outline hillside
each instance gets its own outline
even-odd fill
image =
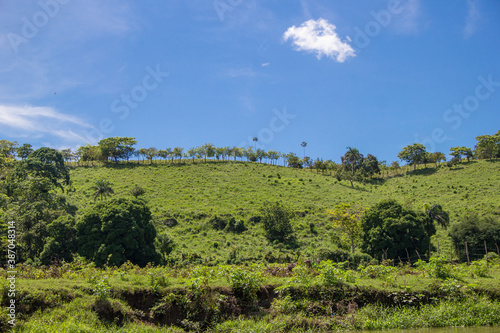
[[[177,245],[172,255],[187,258],[200,257],[201,262],[222,263],[229,259],[261,258],[267,254],[278,256],[287,254],[293,256],[300,254],[314,258],[319,248],[330,248],[335,245],[345,246],[346,241],[335,232],[328,221],[325,210],[342,202],[359,204],[368,207],[384,199],[392,198],[416,210],[421,210],[424,203],[437,203],[450,213],[451,223],[467,212],[476,212],[482,214],[500,212],[500,163],[485,161],[464,162],[454,168],[429,166],[385,179],[375,179],[365,184],[355,183],[354,190],[348,182],[339,182],[334,177],[309,170],[302,170],[257,163],[237,162],[218,162],[196,163],[190,161],[180,164],[129,164],[83,167],[72,167],[71,174],[74,190],[68,194],[68,199],[82,211],[94,204],[92,185],[97,180],[104,179],[112,182],[115,196],[130,196],[130,189],[137,185],[146,190],[144,197],[151,208],[158,230],[166,229]],[[291,252],[268,243],[260,226],[249,222],[249,218],[258,214],[259,207],[266,201],[281,200],[298,214],[293,222],[301,247]],[[215,214],[231,214],[236,218],[244,221],[248,230],[239,235],[211,229],[206,222]],[[438,229],[438,234],[434,238],[435,246],[439,240],[442,251],[450,251],[446,231]],[[176,226],[168,229],[163,223],[167,217],[173,217],[180,223]]]

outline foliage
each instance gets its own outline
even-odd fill
[[[322,261],[319,266],[320,274],[318,278],[323,285],[328,286],[335,286],[344,283],[351,283],[355,282],[356,276],[355,271],[350,270],[346,270],[347,262],[340,263],[336,263],[328,260],[329,261]]]
[[[230,284],[233,291],[237,294],[241,296],[245,299],[254,300],[257,298],[257,293],[260,289],[263,282],[263,277],[261,272],[255,269],[252,270],[244,269],[240,267],[231,267],[227,269],[227,279]]]
[[[113,189],[111,187],[112,183],[106,180],[99,180],[97,181],[96,181],[93,187],[95,191],[93,195],[95,201],[99,196],[101,200],[102,201],[104,197],[108,196],[114,193]]]
[[[24,143],[23,145],[17,148],[16,147],[16,152],[17,156],[24,160],[35,150],[32,149],[32,145],[27,143]]]
[[[128,160],[132,155],[134,151],[133,147],[137,142],[135,138],[129,137],[112,137],[103,139],[98,142],[102,156],[102,157],[106,162],[109,158],[116,162],[119,160]]]
[[[97,299],[102,300],[107,299],[110,294],[111,289],[109,284],[108,277],[100,278],[98,278],[94,276],[89,281],[91,285],[92,293]]]
[[[430,276],[435,278],[442,279],[454,278],[450,268],[446,263],[446,259],[439,257],[432,257],[429,262],[425,262],[419,259],[415,265],[421,270],[425,272]]]
[[[351,242],[351,249],[353,254],[355,251],[355,243],[360,236],[361,232],[361,218],[363,214],[363,210],[350,204],[341,203],[340,205],[336,205],[334,210],[327,210],[327,212],[334,223],[334,226],[341,229],[349,238]]]
[[[487,158],[491,160],[494,157],[500,154],[500,130],[496,134],[492,135],[483,135],[476,137],[477,142],[475,151],[478,158]]]
[[[473,154],[472,150],[473,149],[462,146],[459,146],[455,147],[451,147],[450,150],[450,155],[451,155],[455,158],[456,158],[460,161],[462,157],[462,156],[466,157],[469,162],[471,157],[472,159]]]
[[[130,192],[132,196],[134,196],[136,198],[145,194],[147,192],[143,188],[137,185],[136,186],[132,188]]]
[[[55,220],[51,223],[47,225],[48,238],[40,255],[41,264],[48,265],[52,262],[65,261],[70,262],[73,258],[73,253],[76,252],[76,237],[75,218],[69,215],[64,215]]]
[[[68,214],[73,210],[71,206],[67,204],[65,198],[50,191],[55,187],[49,179],[40,177],[32,177],[29,179],[21,179],[11,180],[10,184],[13,188],[12,195],[6,205],[5,218],[9,221],[15,221],[16,225],[16,242],[18,246],[18,253],[19,261],[38,258],[43,250],[49,236],[47,226],[59,217]]]
[[[64,163],[63,157],[60,152],[54,149],[44,147],[36,150],[29,155],[26,160],[22,161],[16,165],[15,175],[18,180],[26,179],[29,176],[45,178],[50,181],[53,185],[62,189],[63,191],[63,185],[68,185],[70,181],[70,177],[69,170]]]
[[[419,164],[423,162],[425,156],[426,150],[425,146],[419,143],[415,143],[415,144],[404,147],[402,151],[398,154],[398,158],[399,158],[403,161],[407,162],[408,164],[413,165],[415,170],[417,164]]]
[[[291,244],[295,241],[293,228],[290,222],[293,215],[290,209],[281,202],[266,202],[261,208],[261,213],[262,217],[261,220],[268,240],[272,242],[276,241],[278,242]]]
[[[430,218],[423,213],[417,213],[405,208],[393,200],[386,200],[377,204],[366,211],[362,219],[363,238],[362,247],[363,251],[375,257],[381,258],[385,253],[387,258],[406,258],[409,253],[414,253],[417,251],[422,254],[429,250],[430,242],[430,238],[435,232],[435,228]]]
[[[164,260],[165,260],[175,247],[175,243],[171,237],[166,233],[162,233],[157,237],[158,245],[158,249],[159,251],[162,255]]]
[[[143,267],[150,262],[158,262],[158,255],[155,249],[154,242],[157,233],[151,222],[151,212],[143,201],[121,198],[99,204],[92,209],[86,212],[77,224],[78,236],[78,253],[84,257],[95,262],[97,266],[110,265],[120,265],[128,260]]]
[[[462,260],[466,260],[465,246],[465,242],[467,242],[468,251],[472,254],[481,253],[484,255],[485,247],[485,241],[488,248],[495,250],[500,244],[500,221],[495,216],[485,216],[481,217],[476,214],[468,214],[463,217],[457,222],[453,224],[450,229],[449,234],[456,248],[461,254]]]
[[[435,221],[440,225],[445,228],[447,228],[449,224],[449,214],[445,211],[443,210],[442,206],[437,204],[431,205],[426,203],[424,206],[425,213],[429,216],[429,218]]]

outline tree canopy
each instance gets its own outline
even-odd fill
[[[409,164],[414,166],[414,171],[415,169],[417,164],[419,164],[423,162],[426,154],[426,149],[424,145],[419,143],[415,143],[415,144],[404,147],[402,151],[398,154],[398,158],[399,158],[403,161],[407,162]]]
[[[85,213],[77,224],[78,240],[78,252],[84,257],[95,262],[97,266],[110,265],[121,265],[128,260],[140,266],[145,266],[148,262],[157,263],[160,257],[155,248],[156,230],[151,221],[151,211],[143,201],[135,199],[118,198],[97,205]]]
[[[385,253],[388,258],[394,259],[399,258],[406,258],[408,254],[414,255],[416,251],[422,254],[429,250],[430,238],[436,231],[431,219],[424,213],[418,213],[405,208],[394,200],[386,200],[377,204],[366,211],[361,221],[363,233],[362,238],[362,247],[363,251],[375,257],[381,258]]]

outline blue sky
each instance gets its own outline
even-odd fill
[[[34,1],[0,0],[0,136],[4,139],[30,143],[36,147],[73,148],[111,136],[137,137],[139,147],[165,148],[178,146],[188,148],[209,142],[219,146],[250,146],[252,137],[258,137],[261,149],[303,154],[300,142],[307,141],[306,155],[339,161],[347,146],[356,147],[364,154],[371,153],[388,162],[395,160],[402,147],[417,142],[425,143],[429,150],[448,152],[450,146],[474,146],[476,135],[496,133],[500,128],[500,2],[496,0],[433,1],[414,0],[396,1],[268,0],[171,0],[167,1],[137,0],[42,0]]]

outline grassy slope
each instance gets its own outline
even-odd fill
[[[166,216],[175,216],[180,224],[168,231],[179,245],[174,253],[196,253],[213,262],[223,262],[231,250],[244,258],[258,258],[276,249],[266,241],[260,226],[246,223],[249,217],[257,214],[262,203],[267,200],[281,200],[298,212],[306,212],[306,216],[296,218],[293,222],[302,246],[299,251],[307,256],[312,256],[319,247],[327,248],[339,240],[328,221],[324,210],[342,202],[353,202],[368,207],[386,198],[392,198],[419,211],[425,202],[439,203],[449,212],[452,222],[467,212],[487,213],[500,211],[500,162],[477,161],[463,164],[450,170],[446,167],[422,169],[382,181],[365,184],[356,183],[353,190],[347,182],[339,182],[333,177],[320,174],[310,170],[299,170],[256,163],[228,162],[218,163],[214,162],[202,163],[138,165],[134,164],[113,166],[77,167],[72,169],[71,175],[76,191],[69,194],[69,201],[77,205],[81,213],[94,204],[92,185],[98,178],[112,181],[116,196],[129,196],[130,189],[137,184],[147,190],[144,198],[148,201],[160,229],[164,228],[161,223]],[[208,215],[230,213],[244,221],[250,229],[239,236],[209,229],[202,214]],[[441,251],[450,251],[445,229],[439,231],[434,240],[436,246],[439,240]],[[314,223],[317,233],[310,232],[309,223]],[[214,242],[218,243],[215,249]]]

